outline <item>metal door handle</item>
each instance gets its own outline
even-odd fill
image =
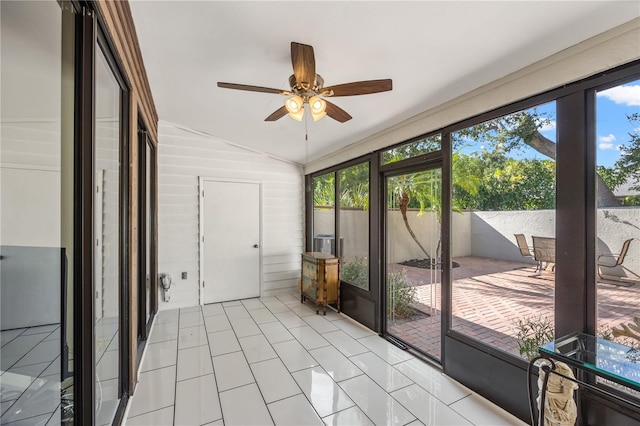
[[[259,248],[259,245],[258,244],[254,244],[253,247],[254,248]]]

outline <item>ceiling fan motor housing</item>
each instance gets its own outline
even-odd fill
[[[296,78],[293,73],[289,78],[289,84],[293,92],[299,96],[300,96],[306,101],[311,97],[320,93],[321,90],[324,85],[324,79],[318,74],[315,75],[315,79],[313,87],[306,89],[300,85],[296,83]]]

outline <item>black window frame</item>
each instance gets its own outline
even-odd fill
[[[597,326],[596,261],[597,238],[595,92],[640,79],[640,59],[614,68],[459,121],[435,130],[377,150],[370,154],[305,175],[308,183],[313,177],[335,170],[339,170],[370,156],[379,160],[383,152],[395,147],[440,133],[442,150],[383,165],[370,163],[371,176],[434,161],[440,155],[442,160],[442,246],[449,248],[451,244],[452,201],[451,196],[452,174],[452,152],[451,133],[502,116],[555,100],[558,137],[557,142],[556,250],[559,255],[556,271],[556,289],[554,297],[554,310],[556,337],[575,331],[595,334]],[[527,361],[494,348],[477,340],[451,329],[451,266],[442,270],[443,345],[441,365],[446,373],[523,419],[528,419],[528,407],[523,407],[520,392],[527,392],[524,385],[513,391],[512,383],[524,382]],[[380,212],[376,211],[370,218],[370,229],[376,229],[376,239],[379,245],[383,229]],[[371,237],[371,263],[383,263],[380,248],[374,250]],[[379,179],[376,186],[370,184],[371,198],[377,198],[383,189]],[[489,390],[485,385],[489,381],[505,385],[502,391]],[[376,309],[384,305],[383,285],[379,285]],[[477,359],[476,368],[484,373],[468,370],[468,359]],[[451,265],[450,250],[443,250],[443,264]],[[307,214],[313,211],[312,198],[306,197]],[[381,281],[383,274],[370,275],[370,287],[374,286],[374,278]],[[382,334],[379,312],[374,330]],[[487,373],[502,368],[497,377],[489,378]]]
[[[138,256],[139,260],[138,279],[138,357],[139,360],[150,332],[151,326],[158,307],[157,276],[157,266],[155,260],[157,250],[155,240],[157,221],[157,199],[155,190],[157,179],[157,151],[145,127],[143,118],[139,115],[138,120],[138,206]],[[146,285],[147,273],[151,284],[149,307],[150,312],[147,312],[147,304]],[[150,182],[150,192],[148,201],[146,192],[147,178]],[[146,270],[146,258],[148,254],[150,258],[149,271]],[[146,238],[150,238],[149,253],[147,253]],[[149,235],[147,235],[147,213],[150,220],[149,227]],[[150,159],[150,170],[147,169],[147,154]]]

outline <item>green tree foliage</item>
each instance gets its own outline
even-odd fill
[[[631,189],[636,190],[640,190],[640,113],[635,113],[627,116],[627,119],[636,126],[632,132],[628,133],[629,137],[629,145],[620,145],[620,157],[616,162],[613,167],[609,168],[601,166],[598,167],[598,172],[608,187],[614,189],[629,180],[633,183]],[[638,196],[634,197],[627,197],[622,204],[629,205],[639,205]]]
[[[316,209],[329,208],[333,208],[335,204],[335,173],[328,173],[324,175],[313,178],[313,187],[314,205]]]
[[[474,176],[479,183],[472,193],[466,188],[454,180],[454,207],[464,210],[500,211],[513,210],[553,209],[555,205],[555,163],[550,160],[527,159],[519,160],[509,158],[499,150],[492,152],[484,151],[467,155],[460,155],[457,161],[458,170],[462,170],[466,176]]]
[[[365,210],[369,209],[369,163],[363,163],[339,171],[340,187],[340,196],[339,203],[340,207],[344,207],[355,208]],[[329,208],[333,208],[335,204],[336,173],[331,172],[314,178],[313,184],[314,188],[314,205],[316,209]]]
[[[382,164],[386,164],[391,163],[437,151],[441,150],[441,145],[440,134],[432,136],[408,143],[402,145],[388,150],[382,153]]]
[[[409,208],[412,204],[419,206],[419,216],[426,211],[434,211],[440,214],[441,210],[441,176],[440,169],[435,169],[427,171],[407,174],[391,177],[387,180],[388,194],[388,209],[398,208],[401,213],[405,227],[416,244],[425,255],[427,259],[432,259],[431,255],[424,247],[418,239],[409,222],[407,213]]]
[[[340,206],[365,210],[369,210],[369,163],[362,163],[339,171],[341,195]]]
[[[640,113],[635,113],[627,117],[630,122],[637,125],[631,133],[629,133],[630,141],[628,145],[621,146],[621,157],[615,164],[614,168],[619,168],[622,174],[631,179],[635,185],[630,189],[640,190]]]

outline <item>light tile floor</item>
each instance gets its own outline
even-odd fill
[[[126,425],[365,425],[525,425],[521,421],[441,373],[438,369],[389,343],[370,330],[334,311],[328,311],[326,316],[317,315],[311,305],[301,305],[297,295],[289,295],[229,302],[179,310],[162,311],[157,315],[144,356],[138,386],[127,408]]]

